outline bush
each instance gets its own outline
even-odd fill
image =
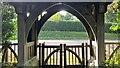
[[[109,66],[120,66],[120,54],[116,52],[115,52],[113,56],[110,60],[106,60],[106,64]]]
[[[113,25],[109,23],[105,23],[105,29],[104,29],[106,33],[111,33],[110,27]]]
[[[43,31],[80,31],[84,32],[85,31],[84,27],[81,22],[77,21],[73,21],[69,20],[70,21],[64,20],[62,21],[57,22],[53,21],[47,21],[42,28]]]

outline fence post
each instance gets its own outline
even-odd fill
[[[88,44],[87,43],[85,44],[86,48],[86,68],[88,68]]]
[[[5,57],[5,62],[8,62],[8,48],[9,44],[7,43],[5,43],[6,50]]]
[[[39,46],[39,68],[41,68],[41,44],[40,42],[38,48]],[[37,49],[36,48],[36,50],[37,50]]]
[[[64,44],[64,68],[66,68],[66,44]]]
[[[42,68],[44,68],[44,49],[45,43],[42,43]]]
[[[85,63],[84,52],[84,43],[82,43],[82,67],[84,68]]]
[[[62,44],[60,44],[60,68],[62,68]]]

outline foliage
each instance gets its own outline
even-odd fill
[[[58,12],[57,13],[51,16],[48,20],[49,21],[57,21],[57,23],[60,19],[61,21],[63,16]]]
[[[44,25],[41,30],[44,31],[77,31],[78,33],[78,31],[82,32],[86,32],[85,31],[84,27],[80,21],[72,20],[61,20],[63,21],[59,21],[57,24],[56,21],[47,21]],[[110,28],[112,24],[110,23],[105,23],[105,33],[115,33],[115,31],[112,31],[108,29]]]
[[[111,23],[106,23],[104,24],[105,28],[104,29],[105,33],[118,33],[115,31],[109,29],[114,25]]]
[[[57,13],[53,15],[53,16],[48,19],[48,20],[44,25],[42,29],[44,31],[85,31],[84,26],[83,27],[81,21],[78,21],[80,20],[76,18],[78,17],[76,17],[70,13],[68,12],[67,11],[65,15],[64,13],[62,14],[59,12],[57,12]],[[113,27],[111,22],[110,24],[109,21],[111,19],[106,19],[105,28],[105,32],[108,33],[116,33],[116,31],[113,31],[109,29]],[[110,17],[109,17],[108,13],[107,11],[105,19],[106,18],[112,18]],[[113,17],[112,19],[114,19]]]
[[[66,20],[74,20],[73,15],[72,14],[67,12],[65,16],[63,16],[63,19]]]
[[[111,30],[116,31],[120,29],[120,0],[114,0],[113,3],[108,6],[108,9],[105,15],[105,19],[106,21],[105,22],[114,24],[110,27]]]
[[[13,63],[7,62],[3,64],[2,67],[3,68],[15,68],[17,65],[17,63]]]
[[[71,20],[80,21],[76,18],[75,17],[75,16],[68,12],[64,15],[60,14],[60,12],[57,12],[57,13],[51,16],[48,20],[49,21],[55,21],[59,22],[57,21],[67,20]]]
[[[120,66],[119,63],[120,65],[120,53],[115,52],[113,57],[109,60],[106,60],[106,64],[110,66]]]
[[[77,21],[67,20],[61,20],[63,21],[59,21],[58,23],[55,21],[47,21],[44,25],[41,30],[46,31],[83,31],[81,32],[85,31],[84,27],[81,22]]]
[[[13,7],[6,3],[3,3],[3,6],[2,15],[3,13],[2,17],[3,15],[2,20],[3,20],[2,27],[2,42],[8,41],[12,39],[16,39],[16,33],[17,29],[15,28],[17,28],[16,24],[17,26],[16,21],[17,21],[16,18],[17,20],[16,16],[15,11]]]

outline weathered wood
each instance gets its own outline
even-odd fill
[[[44,23],[49,19],[47,18],[51,18],[50,17],[61,9],[64,9],[69,12],[76,16],[83,24],[84,25],[86,30],[87,30],[89,37],[90,38],[93,40],[95,40],[94,36],[95,38],[94,32],[95,34],[95,26],[97,25],[93,25],[96,23],[94,17],[90,14],[92,13],[89,13],[87,9],[83,6],[79,4],[78,6],[80,7],[76,9],[75,7],[73,8],[71,4],[71,6],[64,3],[62,4],[60,4],[52,6],[50,8],[46,10],[47,12],[47,14],[41,18],[40,22],[39,20],[37,24],[39,24],[38,27],[37,35],[38,33],[39,35],[39,32]],[[85,14],[86,13],[88,14]]]
[[[86,53],[85,52],[86,55],[86,68],[88,68],[88,50],[87,43],[85,43],[85,45],[86,49],[85,47]]]
[[[83,68],[84,68],[85,62],[84,51],[84,43],[82,43],[82,64]]]
[[[26,56],[25,59],[26,57],[25,61],[27,61],[34,57],[34,42],[30,42],[25,45],[26,52]]]
[[[44,57],[45,59],[44,54],[45,56],[44,52],[44,48],[45,44],[43,42],[42,44],[42,68],[44,68],[44,64],[45,66],[44,61]]]
[[[41,61],[42,57],[41,47],[42,49],[41,44],[40,42],[38,47],[39,49],[39,60],[38,58],[39,62],[39,67],[41,67],[42,63],[41,65],[42,59]]]
[[[62,45],[64,46],[64,68],[66,68],[66,44]]]
[[[24,66],[26,58],[26,51],[25,46],[27,42],[26,37],[25,31],[26,33],[25,28],[26,28],[25,25],[25,15],[24,14],[25,10],[24,12],[25,7],[23,8],[24,5],[20,3],[19,6],[16,6],[16,12],[18,15],[18,23],[17,21],[18,25],[18,56],[19,54],[18,59],[18,66]]]
[[[63,64],[62,66],[62,44],[60,44],[60,68],[62,68]]]
[[[96,56],[98,63],[99,66],[104,65],[105,59],[105,52],[104,39],[104,10],[101,9],[101,4],[98,5],[97,19],[97,32],[96,37],[97,35],[97,42],[96,40],[97,44],[97,51],[98,49],[97,54],[97,58]],[[102,13],[102,11],[103,11],[103,12]]]
[[[0,44],[2,41],[2,23],[3,21],[2,18],[3,20],[2,15],[2,10],[0,10]],[[0,9],[3,9],[3,6],[1,2],[0,5]],[[0,45],[1,47],[1,43]]]
[[[28,36],[30,30],[33,24],[37,18],[43,11],[44,10],[53,4],[51,3],[46,3],[48,4],[40,3],[39,5],[36,3],[37,6],[35,7],[33,11],[30,12],[30,15],[26,21],[26,35]]]
[[[19,53],[18,59],[19,63],[18,61],[18,66],[24,66],[25,60],[25,52],[26,54],[25,47],[26,42],[25,38],[26,40],[25,33],[25,24],[24,15],[18,14],[18,55]]]

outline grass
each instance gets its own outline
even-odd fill
[[[105,33],[105,39],[110,40],[120,40],[119,36],[117,35],[119,34],[111,33]]]
[[[86,32],[80,32],[66,31],[42,31],[39,33],[39,37],[37,37],[41,40],[87,40],[88,38],[88,36]],[[105,39],[110,40],[118,40],[118,34],[109,33],[105,33]]]

